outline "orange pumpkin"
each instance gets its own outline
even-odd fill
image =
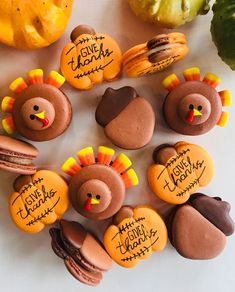
[[[59,220],[69,207],[68,186],[64,179],[56,173],[48,170],[41,170],[32,176],[21,176],[17,178],[14,184],[15,192],[10,196],[9,205],[10,214],[15,224],[22,230],[29,233],[36,233],[41,231],[45,226],[54,223],[58,218]]]
[[[12,1],[6,0],[0,0],[0,28],[1,26],[0,40],[3,44],[22,49],[36,49],[48,46],[60,38],[66,27],[72,10],[73,0],[16,0]]]

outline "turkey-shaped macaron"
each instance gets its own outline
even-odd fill
[[[153,135],[155,123],[155,113],[150,103],[144,98],[138,95],[134,88],[127,86],[116,90],[109,87],[105,92],[96,110],[96,120],[100,125],[104,127],[105,135],[116,145],[121,148],[135,150],[143,147],[149,143]]]
[[[65,78],[55,71],[51,71],[48,78],[44,80],[43,70],[39,69],[29,71],[28,76],[28,83],[21,77],[18,78],[11,83],[10,90],[14,93],[14,97],[7,96],[3,98],[1,105],[2,112],[10,114],[2,120],[2,128],[9,134],[16,132],[27,139],[40,142],[54,139],[60,135],[69,127],[72,117],[72,108],[69,100],[65,94],[59,89],[65,82]]]
[[[158,197],[167,202],[173,204],[182,204],[186,202],[192,194],[200,188],[209,184],[214,174],[213,162],[212,159],[207,151],[198,145],[185,142],[179,142],[174,145],[163,144],[157,147],[154,151],[153,156],[154,164],[149,167],[148,172],[148,181],[151,189]]]
[[[219,77],[212,73],[207,73],[201,81],[200,69],[196,67],[187,69],[183,73],[186,82],[181,82],[177,76],[173,74],[164,79],[163,84],[164,86],[169,92],[165,99],[163,110],[165,119],[169,126],[175,131],[185,135],[200,135],[209,131],[217,125],[223,127],[226,125],[229,116],[228,112],[223,111],[223,106],[232,106],[232,99],[230,91],[225,90],[217,92],[216,88],[221,81]]]
[[[79,162],[73,157],[68,158],[62,166],[62,170],[71,177],[69,184],[69,194],[72,205],[76,211],[85,217],[96,220],[103,220],[113,216],[121,207],[125,198],[126,189],[138,184],[138,178],[133,168],[131,168],[132,163],[128,157],[125,154],[121,153],[114,159],[113,158],[115,151],[109,147],[99,146],[97,158],[92,147],[85,148],[77,152]]]
[[[71,274],[78,280],[83,283],[91,286],[95,286],[99,284],[103,277],[103,273],[111,269],[112,265],[112,260],[99,242],[94,238],[92,234],[85,230],[82,225],[78,223],[73,221],[61,220],[58,228],[51,228],[50,233],[52,240],[51,245],[53,250],[57,256],[63,259],[66,267]]]
[[[169,237],[172,244],[180,255],[181,254],[184,258],[203,260],[215,258],[217,256],[224,250],[227,239],[226,237],[234,233],[234,223],[229,214],[230,210],[230,204],[218,197],[212,197],[202,194],[193,194],[187,204],[177,207],[173,210],[169,217],[168,223]]]
[[[146,206],[138,206],[134,208],[127,206],[123,206],[113,218],[113,223],[106,229],[104,236],[104,245],[107,251],[114,261],[123,267],[128,268],[133,268],[142,260],[149,258],[153,252],[162,251],[165,247],[167,243],[168,237],[166,225],[161,217],[153,208]]]

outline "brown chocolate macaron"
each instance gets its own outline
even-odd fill
[[[11,91],[14,93],[15,97],[11,97],[7,96],[3,98],[1,106],[2,107],[2,111],[9,114],[7,117],[2,120],[3,129],[9,134],[16,132],[29,140],[41,142],[51,140],[61,135],[69,127],[72,117],[72,109],[71,104],[68,98],[60,89],[65,81],[64,77],[55,71],[51,71],[48,78],[44,80],[43,70],[39,69],[35,69],[28,73],[28,83],[21,77],[14,80],[10,86]]]
[[[186,258],[193,259],[203,260],[215,258],[217,256],[222,252],[226,244],[226,236],[231,235],[234,231],[234,224],[229,214],[230,210],[230,204],[217,197],[211,197],[201,194],[194,194],[188,203],[179,207],[176,207],[169,216],[168,225],[169,237],[172,244],[180,255]]]
[[[170,128],[181,134],[194,136],[204,134],[208,132],[217,125],[221,127],[225,126],[228,120],[229,114],[223,111],[223,106],[227,107],[232,105],[232,100],[231,93],[227,90],[217,92],[216,88],[222,80],[213,73],[207,73],[201,81],[200,68],[195,67],[184,70],[183,74],[186,82],[181,82],[177,76],[173,74],[164,79],[163,84],[164,86],[169,92],[165,99],[163,107],[163,111],[165,119]]]
[[[32,145],[23,141],[11,138],[6,136],[0,135],[0,169],[5,170],[16,173],[28,175],[36,173],[36,166],[31,161],[38,156],[38,150]]]
[[[79,223],[71,221],[61,220],[59,223],[59,228],[50,228],[50,234],[52,238],[52,248],[56,255],[63,259],[66,267],[71,274],[78,280],[83,283],[91,286],[95,286],[99,284],[103,276],[103,272],[110,270],[112,266],[112,260],[98,241],[79,224]]]
[[[97,123],[104,127],[106,136],[116,145],[121,148],[132,150],[142,148],[150,142],[153,134],[155,123],[155,113],[150,103],[146,99],[139,97],[134,88],[127,86],[116,90],[108,87],[104,94],[101,101],[98,106],[96,112],[96,119]]]

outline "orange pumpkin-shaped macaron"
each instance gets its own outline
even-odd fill
[[[91,88],[95,85],[103,82],[104,81],[111,81],[117,78],[121,72],[122,62],[122,53],[116,41],[106,34],[96,33],[93,28],[85,25],[80,25],[73,30],[71,37],[72,42],[66,45],[63,50],[61,58],[61,69],[62,73],[68,82],[74,87],[81,90],[86,90]]]
[[[153,154],[154,164],[148,169],[148,181],[151,189],[158,197],[167,202],[173,204],[183,204],[189,199],[190,195],[197,191],[200,187],[205,186],[210,182],[213,176],[213,162],[207,151],[197,145],[184,142],[179,142],[174,145],[162,145],[156,148]]]
[[[135,208],[125,206],[114,216],[113,225],[109,226],[105,232],[104,237],[104,245],[107,251],[113,260],[120,265],[126,268],[131,268],[135,266],[143,259],[145,259],[151,256],[153,252],[163,250],[167,243],[168,237],[166,225],[160,215],[152,208],[145,206],[139,206]]]
[[[66,27],[72,10],[73,0],[61,0],[57,1],[53,0],[16,0],[12,1],[6,0],[0,0],[0,28],[1,26],[0,42],[10,46],[22,49],[36,49],[48,46],[60,38]]]
[[[45,226],[53,223],[62,217],[62,216],[67,210],[69,206],[68,189],[68,185],[62,177],[53,171],[45,170],[41,170],[32,176],[21,176],[17,178],[14,184],[15,192],[10,196],[9,205],[10,214],[15,224],[22,230],[29,233],[36,233],[41,231]]]

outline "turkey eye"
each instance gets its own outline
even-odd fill
[[[202,106],[198,106],[198,110],[201,111],[202,110]]]
[[[193,110],[194,109],[194,105],[192,104],[190,104],[189,107],[190,110]]]
[[[38,109],[40,108],[36,105],[32,108],[36,111],[40,110]]]
[[[30,115],[30,119],[33,120],[35,119],[35,116],[34,115]]]
[[[96,195],[96,199],[99,200],[100,200],[100,195]]]
[[[92,196],[91,192],[90,194],[89,192],[87,195],[88,198],[91,198]]]

